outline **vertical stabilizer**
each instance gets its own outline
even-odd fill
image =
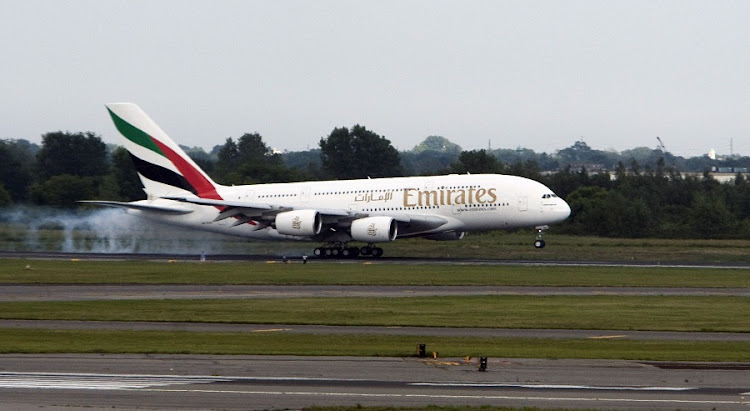
[[[168,196],[180,196],[189,195],[188,192],[203,198],[216,199],[221,199],[216,189],[217,184],[173,141],[166,134],[140,107],[132,103],[114,103],[105,105],[116,127],[125,139],[125,147],[129,152],[149,198]]]

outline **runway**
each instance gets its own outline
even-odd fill
[[[322,262],[329,263],[352,264],[371,263],[386,264],[455,265],[486,265],[509,266],[580,266],[603,267],[643,267],[688,268],[738,269],[750,269],[750,263],[739,262],[723,263],[710,262],[704,263],[692,261],[674,261],[670,262],[633,260],[627,261],[587,261],[565,260],[535,260],[467,258],[463,259],[436,257],[425,258],[413,257],[395,257],[340,259],[322,259],[315,257],[309,257],[307,261],[311,263]],[[0,251],[0,259],[39,259],[62,260],[68,259],[79,260],[117,260],[176,261],[199,261],[201,255],[195,254],[102,253],[46,252],[26,251]],[[282,262],[283,255],[251,254],[214,254],[207,256],[208,261],[217,262],[240,261],[267,261]],[[301,256],[288,256],[290,261],[301,261]]]
[[[213,356],[169,355],[93,355],[0,355],[0,394],[4,407],[15,409],[84,407],[88,409],[296,409],[311,405],[386,406],[469,405],[523,406],[612,409],[690,409],[747,410],[750,399],[750,374],[745,370],[710,369],[698,364],[692,368],[673,369],[663,365],[629,361],[577,360],[489,359],[486,372],[478,371],[476,360],[454,359],[432,360],[384,358]]]
[[[707,288],[625,287],[549,287],[527,286],[366,286],[348,285],[344,286],[328,285],[280,286],[240,285],[196,285],[126,284],[64,285],[40,284],[26,285],[0,284],[0,302],[9,301],[70,301],[144,299],[242,299],[265,298],[362,297],[386,297],[390,298],[407,297],[503,295],[549,296],[589,296],[600,295],[665,296],[737,296],[750,297],[750,288]]]
[[[750,333],[712,332],[680,332],[658,331],[549,329],[466,328],[448,327],[408,327],[346,326],[283,324],[241,324],[185,322],[77,321],[49,320],[0,320],[0,328],[20,328],[62,330],[121,330],[144,331],[152,330],[163,331],[215,332],[300,334],[328,334],[389,335],[394,336],[398,335],[432,337],[521,338],[566,339],[652,340],[677,341],[710,341],[733,342],[750,342]]]
[[[486,373],[478,370],[478,359],[359,358],[335,357],[55,354],[17,355],[0,355],[0,395],[3,407],[14,409],[46,408],[131,409],[296,409],[314,405],[365,406],[490,405],[520,407],[610,409],[750,410],[750,363],[662,363],[614,360],[562,360],[489,358]],[[432,286],[265,286],[243,285],[45,285],[0,284],[0,301],[81,301],[104,300],[378,297],[399,298],[433,296],[514,295],[544,296],[549,295],[586,296],[597,295],[750,296],[750,288],[560,287]],[[710,341],[750,342],[750,333],[659,332],[655,331],[449,328],[437,327],[355,327],[283,324],[243,324],[154,322],[1,320],[0,328],[28,328],[90,330],[171,330],[205,332],[345,334],[488,337]],[[472,260],[461,264],[511,264],[503,262]],[[377,262],[386,264],[404,261],[384,259]]]

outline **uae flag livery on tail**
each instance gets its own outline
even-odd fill
[[[114,103],[106,106],[117,129],[126,139],[126,147],[132,158],[140,178],[149,197],[159,197],[173,195],[184,195],[186,191],[203,198],[219,200],[221,199],[216,189],[216,185],[187,155],[177,144],[173,142],[159,126],[144,112],[137,105],[129,103]]]

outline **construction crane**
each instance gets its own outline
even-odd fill
[[[665,146],[659,136],[657,136],[656,139],[658,140],[659,146],[663,154],[666,154],[667,150],[666,150]]]
[[[662,140],[658,135],[656,138],[659,144],[659,147],[662,152],[663,156],[666,157],[668,153],[664,144]],[[670,155],[670,156],[672,160],[672,167],[675,172],[676,170],[677,172],[676,161],[675,157]]]

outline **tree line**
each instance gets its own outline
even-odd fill
[[[203,149],[182,147],[217,183],[231,185],[314,180],[368,178],[456,173],[495,173],[525,176],[542,182],[568,201],[572,210],[571,218],[554,230],[571,234],[637,238],[642,237],[677,238],[741,238],[750,234],[750,182],[740,173],[732,183],[720,184],[709,176],[707,169],[717,165],[743,166],[746,157],[737,157],[718,163],[707,158],[684,159],[656,149],[639,148],[616,154],[592,149],[581,141],[552,154],[538,153],[525,149],[474,150],[468,151],[440,136],[430,136],[411,150],[398,152],[388,139],[360,125],[336,128],[319,142],[318,148],[300,152],[278,152],[269,147],[258,133],[247,133],[235,139],[230,137],[207,153]],[[0,205],[29,204],[59,207],[76,207],[79,199],[98,199],[129,201],[143,199],[144,195],[128,152],[120,146],[107,145],[94,133],[58,132],[43,134],[41,146],[22,140],[0,140]],[[702,167],[703,176],[685,176],[678,172],[679,167]]]

